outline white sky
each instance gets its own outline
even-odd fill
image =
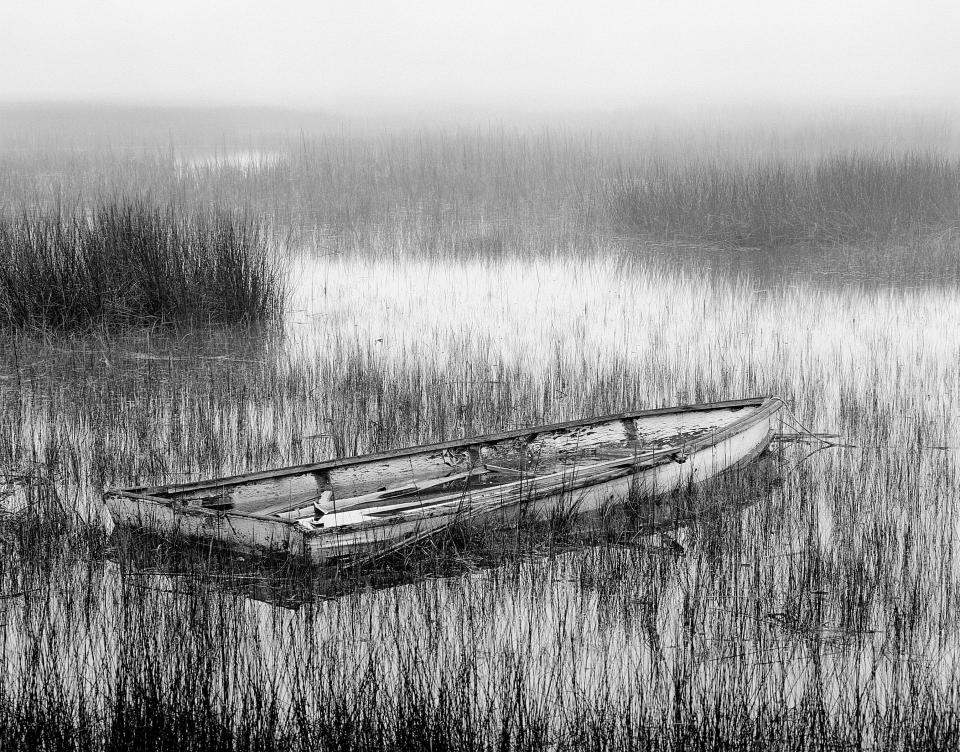
[[[960,91],[960,3],[939,0],[778,2],[665,0],[569,2],[523,2],[519,0],[319,0],[311,2],[288,0],[0,0],[0,100],[88,99],[145,102],[335,106],[346,103],[382,104],[442,101],[579,107],[643,105],[651,102],[772,100],[778,102],[956,100]]]

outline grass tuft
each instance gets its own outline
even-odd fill
[[[163,208],[138,201],[106,203],[88,212],[76,211],[69,216],[57,211],[25,212],[13,219],[0,219],[0,327],[67,330],[99,325],[202,324],[262,323],[280,319],[284,295],[284,273],[268,249],[260,226],[247,217],[232,212],[195,210],[187,215],[171,204]]]

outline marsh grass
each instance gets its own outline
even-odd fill
[[[280,320],[283,308],[284,274],[266,246],[262,233],[251,219],[230,211],[198,212],[186,216],[173,205],[161,208],[138,201],[119,201],[66,215],[56,211],[24,212],[14,219],[0,219],[0,327],[65,329],[98,326],[169,324],[253,324]]]
[[[88,205],[90,196],[148,194],[193,211],[212,206],[248,207],[278,244],[328,257],[347,254],[474,259],[623,254],[647,259],[663,255],[696,268],[706,263],[748,272],[839,274],[850,280],[904,283],[958,280],[958,140],[952,123],[872,121],[827,122],[798,118],[765,131],[756,127],[707,128],[686,123],[613,122],[599,129],[498,127],[420,130],[347,128],[266,134],[258,140],[225,137],[219,144],[184,137],[159,146],[0,150],[0,196],[8,206]]]
[[[625,230],[651,234],[660,237],[698,240],[736,246],[774,249],[802,245],[914,245],[928,233],[960,230],[960,161],[926,154],[876,155],[854,153],[837,155],[816,160],[779,160],[737,166],[713,162],[668,163],[656,161],[638,175],[622,174],[611,188],[610,199],[614,216]]]
[[[269,234],[309,245],[291,258],[291,296],[284,329],[210,328],[56,332],[19,329],[0,333],[0,473],[26,492],[27,508],[0,517],[0,747],[7,749],[557,749],[700,749],[953,748],[958,740],[958,446],[957,295],[949,286],[861,286],[711,272],[651,259],[607,236],[603,167],[589,143],[465,135],[456,138],[315,140],[263,165],[176,163],[175,155],[121,160],[103,152],[45,156],[44,170],[67,168],[59,186],[145,182],[192,201],[252,206],[271,222]],[[769,393],[781,395],[811,428],[841,432],[854,447],[809,457],[786,450],[777,485],[751,478],[669,499],[678,511],[707,510],[682,525],[651,533],[643,505],[579,523],[564,515],[515,527],[461,526],[387,560],[318,573],[293,564],[227,556],[210,548],[107,531],[98,527],[101,486],[175,482],[366,452],[617,410]],[[35,186],[27,166],[3,173],[6,193],[24,196]],[[729,174],[752,174],[744,161]]]
[[[458,262],[347,259],[300,266],[291,306],[303,313],[285,332],[255,338],[222,329],[183,335],[147,330],[115,336],[8,334],[3,346],[18,350],[0,382],[4,463],[13,474],[44,473],[33,494],[77,509],[77,518],[30,512],[4,521],[3,592],[25,594],[3,600],[4,669],[3,730],[8,746],[43,738],[51,748],[291,748],[608,749],[809,748],[818,744],[947,745],[955,738],[956,530],[956,455],[923,447],[955,444],[955,337],[944,324],[956,316],[956,299],[941,291],[826,289],[810,284],[756,295],[751,283],[602,260]],[[512,528],[467,525],[382,561],[316,573],[288,561],[260,562],[168,540],[94,534],[76,518],[94,519],[100,486],[177,481],[339,456],[641,405],[704,400],[731,394],[780,393],[808,424],[839,431],[862,448],[818,455],[775,471],[780,487],[748,478],[671,500],[675,508],[707,511],[651,537],[644,506],[576,524],[563,516]]]

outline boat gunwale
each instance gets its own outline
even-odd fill
[[[198,483],[149,487],[107,488],[102,494],[104,501],[109,497],[120,497],[172,507],[183,513],[219,518],[235,516],[295,526],[295,522],[253,512],[217,510],[177,503],[178,499],[155,495],[159,493],[186,492],[209,488],[213,489],[273,478],[307,473],[439,450],[486,444],[526,435],[543,433],[605,422],[667,414],[739,407],[757,407],[746,415],[717,430],[709,432],[705,436],[678,447],[657,450],[643,454],[643,459],[649,462],[660,455],[667,456],[682,452],[690,454],[720,443],[730,436],[739,433],[765,418],[785,404],[781,397],[771,396],[728,401],[626,412],[498,433],[414,447],[407,447],[382,453],[366,455],[284,468],[277,470],[229,476]],[[316,530],[305,533],[310,536],[330,535],[335,530]]]

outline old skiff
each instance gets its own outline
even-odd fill
[[[629,494],[652,497],[713,476],[726,469],[749,462],[765,450],[778,429],[783,402],[778,398],[757,398],[661,409],[641,410],[380,453],[178,485],[107,490],[103,497],[115,523],[217,541],[239,550],[287,552],[320,562],[339,556],[375,551],[425,534],[459,520],[494,514],[512,515],[522,511],[540,515],[559,508],[584,513],[624,499]]]

